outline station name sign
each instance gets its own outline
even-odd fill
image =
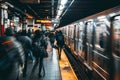
[[[35,23],[39,24],[43,23],[41,24],[44,24],[52,23],[51,20],[39,20],[41,19],[37,20],[39,19],[35,20]]]

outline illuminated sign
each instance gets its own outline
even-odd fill
[[[32,18],[34,17],[26,13],[25,16],[26,14],[27,18]]]
[[[51,20],[35,20],[35,23],[41,23],[46,24],[47,23],[51,23]]]

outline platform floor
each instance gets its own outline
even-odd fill
[[[36,68],[35,72],[31,74],[33,75],[31,76],[30,76],[33,66],[33,65],[32,61],[29,61],[28,64],[27,77],[25,78],[24,79],[21,75],[20,80],[78,80],[73,70],[72,69],[72,68],[63,50],[62,51],[61,60],[58,60],[58,55],[57,51],[58,53],[57,49],[54,49],[53,47],[53,52],[50,52],[48,58],[45,58],[43,62],[45,69],[45,77],[43,77],[39,78],[38,75],[38,65]]]
[[[61,78],[61,74],[59,66],[58,56],[55,49],[53,48],[53,53],[51,52],[50,54],[49,52],[49,57],[44,59],[45,74],[45,77],[39,78],[38,75],[38,66],[35,72],[32,76],[33,77],[30,76],[33,65],[32,62],[28,62],[28,68],[26,69],[28,69],[27,73],[27,77],[26,78],[22,78],[22,75],[20,80],[63,80]]]

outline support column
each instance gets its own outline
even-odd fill
[[[0,36],[4,36],[5,28],[6,26],[7,28],[7,26],[8,13],[7,12],[8,6],[4,4],[1,4],[0,7],[1,5],[0,12]],[[5,24],[6,24],[6,25],[5,26]]]

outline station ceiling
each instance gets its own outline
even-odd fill
[[[60,25],[59,26],[61,27],[66,25],[70,23],[86,17],[97,13],[107,9],[112,8],[116,6],[120,5],[120,0],[74,0],[68,0],[68,2],[65,9],[66,9],[66,13],[64,10],[65,14],[63,15],[62,16],[62,17],[60,21]],[[57,7],[58,3],[58,0],[4,0],[7,1],[12,4],[18,8],[22,11],[28,13],[36,18],[42,18],[40,19],[49,18],[55,18],[56,14]],[[74,2],[71,4],[72,1]],[[70,3],[71,5],[70,7]]]

